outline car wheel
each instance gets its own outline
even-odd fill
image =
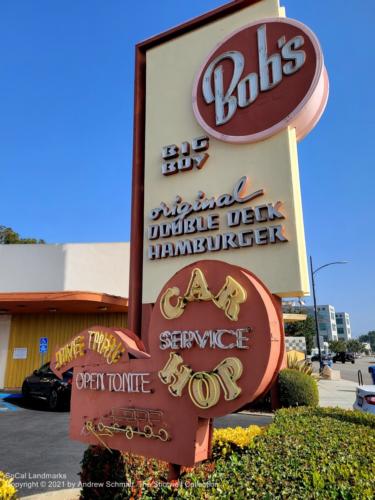
[[[51,389],[48,399],[48,406],[50,410],[54,410],[58,409],[59,405],[60,405],[60,401],[58,393],[56,390],[57,389]]]

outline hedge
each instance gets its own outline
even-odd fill
[[[180,481],[170,484],[165,481],[167,471],[166,464],[137,458],[142,467],[132,469],[132,477],[139,481],[136,489],[124,491],[122,498],[136,497],[146,499],[183,498],[199,500],[204,499],[260,499],[269,500],[280,499],[297,500],[319,499],[323,500],[332,499],[373,499],[375,488],[375,416],[354,411],[326,408],[301,407],[280,410],[276,413],[274,421],[267,429],[254,437],[248,445],[239,450],[217,456],[215,461],[207,461],[193,468],[184,469]]]
[[[316,380],[307,374],[293,369],[285,369],[280,372],[279,377],[280,399],[282,407],[309,406],[317,406],[319,401],[319,394]]]
[[[123,486],[126,482],[123,458],[120,452],[116,450],[109,450],[99,446],[89,446],[85,452],[81,464],[82,466],[80,474],[80,479],[83,486],[81,490],[80,500],[121,500],[123,497]]]

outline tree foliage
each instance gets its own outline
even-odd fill
[[[28,238],[24,238],[20,237],[19,233],[15,232],[12,228],[0,225],[0,244],[43,244],[46,242],[42,239]]]
[[[369,340],[366,342],[369,342],[371,346],[371,350],[374,351],[375,351],[375,330],[371,331],[370,330],[367,334]]]
[[[359,341],[365,343],[369,343],[370,341],[369,335],[367,334],[359,336]]]
[[[330,341],[329,343],[329,347],[332,352],[336,353],[347,352],[347,345],[345,341],[341,340],[337,340],[333,341]]]
[[[312,348],[314,344],[314,340],[316,333],[315,325],[315,321],[313,317],[307,315],[306,321],[301,321],[289,323],[285,323],[285,335],[288,336],[299,337],[297,336],[305,337],[307,353],[310,353]],[[305,312],[300,310],[296,311],[292,310],[290,312],[300,313],[304,314]]]
[[[361,353],[365,351],[364,344],[357,339],[352,339],[348,341],[347,342],[347,349],[349,352],[356,353]]]
[[[329,346],[331,351],[336,353],[347,352],[356,353],[360,353],[365,352],[365,349],[362,342],[360,340],[356,339],[350,339],[352,340],[344,341],[343,340],[333,341],[329,342]]]

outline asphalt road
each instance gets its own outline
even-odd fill
[[[347,362],[343,364],[339,362],[333,364],[333,370],[339,370],[341,374],[341,378],[345,380],[349,380],[354,382],[358,382],[358,370],[361,370],[363,378],[363,382],[365,385],[369,385],[373,384],[372,379],[368,371],[368,367],[375,364],[375,356],[356,358],[354,364]],[[319,363],[314,361],[314,371],[319,372]]]
[[[15,475],[14,483],[21,497],[43,492],[78,487],[80,464],[86,445],[68,439],[69,411],[56,412],[47,411],[43,403],[36,402],[31,406],[26,406],[21,395],[12,395],[4,399],[4,394],[0,394],[0,435],[1,439],[0,454],[0,470]],[[246,427],[252,424],[259,425],[266,425],[272,422],[272,416],[258,414],[256,415],[242,413],[228,416],[214,420],[215,427],[241,426]]]
[[[20,497],[40,492],[66,488],[68,482],[77,483],[79,479],[77,475],[80,469],[80,462],[86,445],[67,439],[69,412],[48,412],[39,401],[32,408],[24,406],[22,398],[17,399],[7,398],[6,400],[0,399],[0,429],[1,435],[0,458],[0,470],[16,475],[14,481]]]

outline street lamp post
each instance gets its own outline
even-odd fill
[[[321,369],[322,365],[322,361],[319,334],[318,319],[316,299],[315,284],[315,274],[322,269],[329,266],[337,264],[346,264],[348,261],[337,261],[328,263],[321,266],[314,270],[313,265],[312,257],[310,255],[310,269],[313,292],[314,311],[315,321],[316,337],[318,349],[319,365]]]

